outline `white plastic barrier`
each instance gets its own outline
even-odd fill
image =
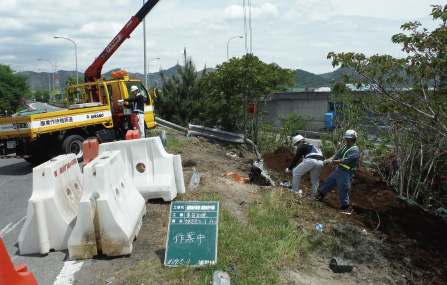
[[[165,201],[172,201],[177,195],[177,193],[185,193],[185,189],[181,159],[181,155],[168,154],[165,150],[159,137],[153,137],[135,140],[120,141],[100,144],[99,149],[99,154],[105,151],[120,150],[124,160],[126,172],[132,177],[134,185],[146,200],[150,199],[161,198]]]
[[[61,155],[46,162],[38,166],[33,169],[33,190],[32,195],[28,202],[27,214],[26,221],[19,235],[18,239],[20,254],[32,254],[36,253],[47,254],[51,249],[58,250],[63,250],[67,249],[67,241],[73,229],[80,199],[82,195],[83,179],[75,154],[70,154],[66,155]]]
[[[134,186],[130,176],[126,173],[120,151],[105,151],[84,167],[84,191],[79,205],[76,225],[68,241],[68,245],[70,260],[92,258],[100,250],[108,256],[117,256],[130,254],[132,250],[132,243],[141,228],[142,218],[146,212],[145,200]]]

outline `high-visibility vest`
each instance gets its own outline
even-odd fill
[[[346,158],[345,157],[346,155],[350,150],[354,148],[358,148],[359,147],[355,145],[351,147],[348,150],[348,145],[346,145],[342,151],[341,153],[341,157],[340,159]],[[344,164],[339,164],[339,166],[343,167],[349,170],[355,171],[357,169],[354,167],[350,167]]]

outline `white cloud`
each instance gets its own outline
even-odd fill
[[[147,58],[161,57],[156,65],[168,68],[183,60],[183,51],[185,47],[199,69],[206,65],[212,67],[226,60],[228,39],[243,34],[243,39],[234,38],[228,45],[229,56],[241,57],[252,42],[253,53],[266,63],[275,62],[285,68],[298,68],[317,73],[329,72],[332,68],[326,56],[329,51],[355,51],[367,54],[386,53],[397,56],[401,54],[400,47],[392,44],[390,39],[393,34],[400,32],[400,25],[410,20],[418,20],[430,26],[435,25],[428,16],[431,10],[430,3],[420,0],[360,0],[264,0],[252,1],[251,14],[252,38],[245,38],[243,6],[240,0],[215,1],[203,0],[188,1],[180,0],[161,0],[146,18]],[[143,1],[127,0],[64,1],[48,0],[0,0],[0,63],[8,64],[15,70],[35,70],[48,67],[48,63],[37,61],[40,57],[58,63],[58,69],[75,70],[74,45],[63,39],[54,39],[53,36],[63,36],[76,41],[79,71],[85,70],[130,19],[141,7]],[[129,38],[103,67],[105,71],[117,67],[128,67],[143,73],[143,27],[141,23]],[[442,0],[431,0],[435,4],[441,4]]]
[[[240,19],[240,18],[243,13],[243,7],[238,5],[232,5],[230,6],[225,8],[223,12],[223,18],[226,19]]]
[[[279,13],[279,12],[276,6],[270,3],[264,3],[259,7],[252,7],[252,17],[255,18],[273,17],[277,17]]]
[[[16,56],[12,55],[0,55],[0,63],[5,61],[14,60],[17,58]]]
[[[26,29],[26,25],[21,21],[18,19],[10,18],[6,18],[2,20],[2,24],[0,26],[0,31],[3,33],[11,33],[11,32],[24,30]]]
[[[16,6],[16,1],[14,0],[2,0],[0,3],[0,11],[3,11],[5,11],[4,12],[13,10]],[[1,13],[3,12],[0,12]]]
[[[333,47],[333,44],[329,42],[318,42],[314,43],[314,46],[317,48],[329,48]]]
[[[291,10],[286,10],[282,16],[285,22],[287,22],[291,25],[304,25],[309,24],[309,20],[305,15],[302,10],[290,9]]]
[[[362,5],[358,0],[337,0],[337,14],[341,15],[383,18],[390,19],[399,19],[403,20],[415,18],[428,15],[431,11],[430,4],[440,4],[445,5],[445,1],[438,0],[424,1],[410,1],[396,0],[392,1],[388,0],[365,1],[366,3]]]

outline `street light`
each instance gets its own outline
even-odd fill
[[[40,61],[45,61],[49,62],[52,66],[53,83],[53,90],[55,89],[54,78],[54,67],[52,62],[46,59],[37,59]]]
[[[227,62],[229,59],[229,43],[231,39],[236,38],[241,38],[242,40],[243,36],[235,36],[233,37],[232,37],[228,40],[227,45]]]
[[[64,39],[71,41],[74,45],[75,47],[75,51],[76,67],[76,79],[77,85],[79,84],[78,79],[78,75],[77,60],[77,50],[76,43],[70,39],[65,37],[54,36],[55,39],[61,38]]]
[[[144,53],[144,75],[145,81],[144,83],[147,88],[148,88],[147,76],[146,61],[147,58],[146,53],[146,27],[145,16],[143,19],[143,34],[144,40],[143,38],[144,46],[143,45]],[[144,7],[144,3],[145,5],[146,0],[143,0],[143,5]]]
[[[50,83],[51,79],[51,73],[49,73],[49,100],[51,97],[51,87]],[[48,71],[45,69],[39,69],[37,70]],[[43,94],[42,96],[42,101],[43,99]]]
[[[156,57],[158,58],[153,58],[148,61],[147,66],[148,70],[148,74],[146,86],[147,88],[151,87],[148,85],[150,85],[149,76],[150,78],[149,66],[151,61],[156,60],[160,60],[160,58]]]

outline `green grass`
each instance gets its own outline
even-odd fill
[[[301,205],[293,199],[287,199],[276,191],[270,191],[265,194],[261,204],[251,204],[248,209],[246,223],[237,218],[228,210],[221,206],[219,216],[218,239],[218,253],[217,264],[204,267],[196,267],[182,266],[175,268],[164,267],[159,260],[147,260],[139,265],[123,269],[118,276],[128,284],[210,284],[214,270],[220,270],[228,272],[232,281],[238,284],[277,284],[281,282],[281,270],[286,267],[294,268],[306,266],[306,258],[315,247],[328,247],[331,242],[324,240],[319,232],[307,231],[300,228],[293,218],[294,214]],[[219,201],[221,196],[209,189],[195,200],[204,201]]]
[[[169,153],[180,153],[185,146],[186,145],[190,142],[190,139],[188,138],[180,140],[175,136],[171,135],[167,135],[167,142],[166,151]]]
[[[184,147],[190,143],[192,139],[186,137],[182,139],[180,139],[175,135],[170,134],[170,131],[165,130],[167,142],[166,143],[166,151],[169,153],[180,153]],[[161,132],[162,134],[163,129],[159,128],[155,128],[148,131],[149,132],[145,135],[148,137],[154,137],[158,136],[161,137]]]
[[[237,275],[230,271],[232,280],[237,280],[237,284],[277,284],[280,280],[280,269],[284,266],[294,264],[307,255],[309,245],[306,236],[290,218],[290,214],[274,192],[270,192],[265,196],[262,205],[251,205],[248,214],[248,225],[242,223],[227,210],[223,210],[219,216],[219,256],[220,270],[230,270],[234,267],[237,271]]]

